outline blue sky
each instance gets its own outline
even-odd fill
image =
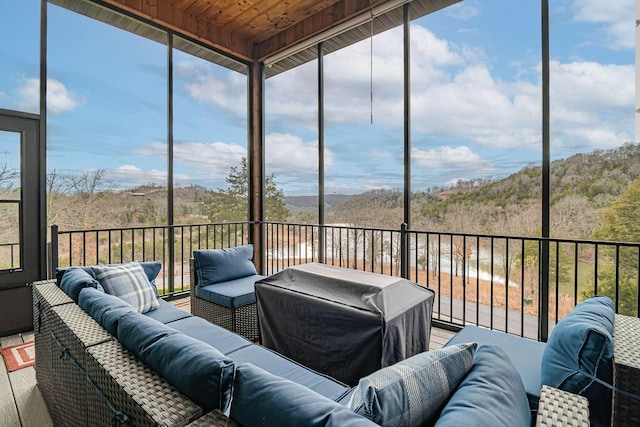
[[[529,164],[541,163],[540,1],[466,0],[462,3],[412,22],[412,185],[415,190],[445,185],[459,179],[506,176]],[[121,188],[147,182],[166,183],[166,46],[49,5],[49,93],[48,168],[66,172],[106,169],[115,186]],[[635,140],[634,1],[560,0],[551,2],[552,158],[560,158],[598,148],[607,149]],[[327,56],[325,60],[326,193],[354,193],[379,188],[402,187],[402,30],[397,28],[367,40]],[[224,186],[224,178],[246,153],[246,81],[244,76],[176,50],[174,94],[175,181],[181,185],[195,183],[214,188]],[[317,122],[315,62],[267,80],[266,109],[267,169],[288,194],[317,194]],[[0,3],[0,36],[13,42],[0,45],[0,107],[37,112],[39,0]]]

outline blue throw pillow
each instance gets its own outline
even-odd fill
[[[370,419],[379,425],[390,426],[421,426],[437,414],[451,394],[472,367],[476,348],[476,343],[465,343],[418,354],[395,364],[381,369],[360,380],[347,406],[357,413]]]
[[[148,279],[154,290],[155,294],[159,297],[157,286],[155,280],[162,269],[162,261],[149,261],[147,262],[140,262],[140,266],[141,265]]]
[[[233,361],[211,346],[188,336],[168,326],[135,312],[131,312],[119,319],[117,330],[117,335],[120,343],[192,401],[203,408],[206,412],[213,409],[228,410],[232,394],[233,378],[235,369]]]
[[[115,296],[97,290],[93,288],[85,288],[80,292],[78,300],[78,305],[98,323],[112,335],[117,336],[117,325],[120,318],[127,313],[135,311],[133,307],[123,300]]]
[[[607,296],[595,296],[577,305],[570,314],[558,322],[551,334],[543,352],[541,364],[541,375],[542,385],[546,385],[584,396],[589,400],[590,414],[591,419],[597,421],[606,421],[610,416],[611,399],[608,389],[594,380],[594,376],[610,385],[612,381],[613,334],[615,311],[613,302]]]
[[[155,291],[151,285],[143,268],[138,262],[111,266],[98,266],[90,267],[96,279],[102,286],[106,293],[117,296],[133,306],[135,310],[141,313],[145,313],[151,310],[157,309],[159,305]]]
[[[104,291],[99,282],[94,279],[88,272],[80,268],[70,268],[61,280],[58,282],[61,289],[71,298],[76,302],[78,302],[79,295],[82,289],[89,287]]]
[[[521,377],[502,348],[494,345],[480,345],[476,352],[472,368],[454,392],[444,408],[437,418],[435,426],[442,427],[474,426],[481,427],[508,426],[513,427],[529,427],[531,423],[531,416],[526,393]]]
[[[249,363],[244,363],[237,366],[230,417],[243,426],[262,427],[282,426],[295,427],[333,426],[337,427],[366,426],[376,426],[371,421],[354,413],[347,408],[301,385],[281,377],[273,375]]]
[[[206,250],[198,250],[194,251],[194,260],[196,273],[198,277],[198,286],[206,286],[257,274],[255,267],[252,261],[253,257],[253,244],[224,249]]]

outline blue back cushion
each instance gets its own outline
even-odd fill
[[[127,313],[134,311],[133,307],[123,300],[117,297],[97,290],[93,288],[86,288],[81,291],[78,300],[78,305],[98,323],[110,333],[115,336],[117,335],[117,327],[119,319]]]
[[[249,363],[244,363],[237,366],[230,417],[243,426],[262,427],[282,426],[299,427],[330,426],[338,427],[367,426],[377,425],[339,404],[301,385],[280,377],[271,374]]]
[[[440,410],[453,391],[463,379],[473,364],[476,347],[476,343],[464,343],[418,354],[395,364],[381,369],[361,379],[347,404],[353,411],[362,415],[381,425],[407,426],[424,424]]]
[[[613,302],[607,296],[595,296],[577,305],[572,312],[560,321],[554,328],[543,353],[541,365],[541,377],[543,385],[547,385],[584,396],[589,400],[590,416],[593,421],[606,421],[610,414],[611,400],[609,390],[593,380],[593,376],[611,385],[612,380],[613,334],[615,311]]]
[[[457,388],[436,420],[435,426],[442,427],[474,426],[481,427],[507,426],[518,427],[529,427],[531,423],[531,416],[526,393],[520,376],[504,351],[500,346],[488,345],[480,345],[476,352],[472,368]]]
[[[132,312],[119,319],[117,334],[119,341],[125,347],[187,397],[207,411],[214,409],[227,410],[231,400],[234,371],[234,362],[211,346],[181,333],[172,328],[138,313]]]
[[[162,265],[161,261],[149,261],[147,262],[140,262],[140,266],[141,265],[149,281],[157,294],[157,287],[155,283],[155,280],[157,276],[162,269]],[[73,269],[81,269],[87,272],[93,277],[93,272],[91,268],[93,266],[80,266],[76,267],[60,267],[56,269],[56,281],[60,284],[64,275],[68,270]],[[108,264],[112,266],[120,264]]]
[[[71,298],[76,302],[78,302],[79,295],[82,289],[89,287],[97,289],[104,292],[104,290],[98,281],[84,269],[80,268],[70,268],[61,280],[58,282],[61,289]]]
[[[224,249],[206,250],[198,250],[194,251],[194,262],[199,286],[204,286],[236,279],[257,274],[255,267],[252,261],[253,257],[253,244]]]

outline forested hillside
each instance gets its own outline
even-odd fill
[[[445,231],[515,235],[539,235],[541,204],[541,167],[529,166],[501,180],[476,180],[433,192],[413,194],[413,227]],[[551,165],[551,211],[552,235],[556,237],[573,238],[588,238],[602,222],[602,214],[611,204],[634,181],[640,178],[640,146],[636,144],[626,144],[616,150],[598,150],[585,154],[578,154],[565,159],[554,161]],[[397,191],[373,191],[347,198],[329,210],[331,221],[348,224],[398,228],[402,222],[403,194]]]

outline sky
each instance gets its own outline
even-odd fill
[[[411,124],[412,188],[416,190],[449,185],[461,179],[505,177],[528,165],[542,163],[540,0],[466,0],[461,3],[411,22]],[[116,187],[126,188],[145,183],[166,184],[167,78],[166,46],[49,4],[48,63],[48,169],[72,174],[104,169]],[[634,0],[550,0],[551,90],[551,153],[553,160],[596,149],[610,149],[634,140],[635,97]],[[402,28],[396,28],[325,57],[325,192],[352,194],[374,189],[399,189],[403,184]],[[174,178],[177,185],[197,184],[212,188],[224,187],[230,168],[239,165],[247,145],[246,77],[181,51],[174,50]],[[266,170],[288,195],[317,195],[317,74],[315,61],[266,80]],[[0,108],[38,112],[39,0],[0,1],[0,36],[13,42],[0,44]]]

